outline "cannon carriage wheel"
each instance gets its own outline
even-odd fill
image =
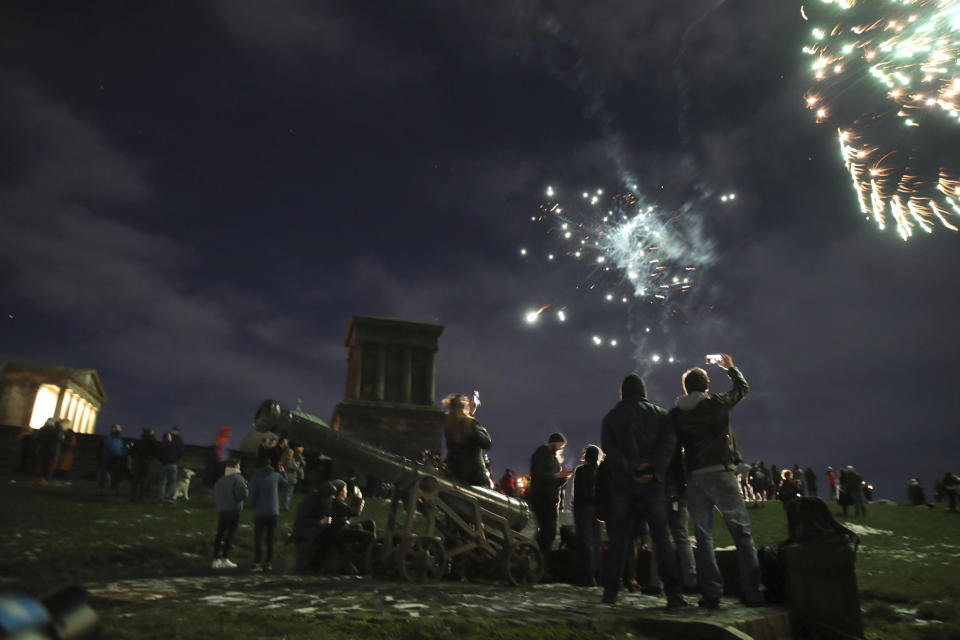
[[[502,565],[505,577],[512,584],[518,586],[532,586],[536,584],[542,579],[544,572],[544,560],[539,548],[536,544],[528,541],[522,541],[504,548],[502,560]]]
[[[402,543],[398,557],[398,569],[401,576],[409,582],[418,582],[438,580],[447,572],[447,554],[441,542],[436,538],[415,535],[410,537]]]

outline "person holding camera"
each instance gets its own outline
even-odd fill
[[[713,508],[719,510],[734,541],[744,602],[751,606],[764,604],[759,563],[750,528],[750,521],[734,470],[742,458],[738,452],[730,425],[730,410],[749,392],[748,384],[728,353],[707,357],[707,362],[716,364],[726,371],[734,387],[724,394],[709,394],[710,379],[706,371],[699,367],[690,369],[682,375],[682,384],[686,394],[678,398],[676,406],[671,412],[679,439],[683,447],[688,474],[687,491],[688,508],[695,525],[697,576],[702,597],[698,606],[709,609],[718,609],[724,588],[713,547]]]
[[[667,470],[673,456],[677,439],[665,409],[647,401],[644,381],[633,372],[622,381],[620,392],[620,401],[602,420],[601,447],[607,453],[604,465],[605,482],[609,492],[606,519],[609,542],[604,577],[603,603],[615,604],[628,548],[639,523],[646,521],[649,528],[659,571],[667,598],[667,608],[685,607],[676,559],[671,544],[668,529],[668,498],[665,487]]]

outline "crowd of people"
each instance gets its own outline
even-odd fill
[[[824,484],[827,499],[863,518],[873,489],[852,466],[826,469],[822,479],[811,466],[779,469],[773,464],[743,462],[730,423],[730,412],[750,391],[745,378],[728,354],[707,358],[725,372],[733,387],[724,393],[710,393],[710,375],[701,367],[690,368],[681,378],[683,393],[668,411],[648,400],[644,380],[632,373],[620,384],[620,400],[601,421],[600,444],[584,447],[580,466],[564,469],[562,454],[568,441],[562,433],[552,432],[531,456],[529,475],[517,475],[510,469],[495,483],[486,451],[492,446],[490,434],[475,418],[480,395],[453,394],[444,400],[449,409],[445,419],[446,471],[459,482],[492,488],[507,495],[525,498],[537,522],[536,540],[545,559],[556,542],[562,496],[571,484],[574,522],[587,585],[603,585],[603,603],[615,604],[621,587],[665,596],[667,608],[687,606],[684,594],[699,593],[698,607],[717,609],[724,588],[712,543],[714,513],[719,511],[734,541],[743,603],[749,606],[764,604],[764,590],[747,507],[776,499],[786,507],[799,497],[819,497]],[[206,457],[202,480],[212,491],[218,514],[211,567],[219,570],[238,566],[229,558],[245,504],[253,511],[254,572],[272,570],[278,514],[291,509],[295,488],[303,483],[307,466],[303,447],[266,433],[257,449],[256,468],[247,480],[241,472],[241,460],[230,453],[230,427],[221,427]],[[116,423],[101,441],[97,470],[97,488],[120,494],[120,482],[129,481],[131,502],[172,501],[183,478],[177,471],[185,448],[176,425],[157,438],[155,430],[143,428],[138,440],[125,441],[122,427]],[[355,479],[323,482],[300,501],[289,542],[312,545],[321,566],[332,548],[343,558],[360,556],[376,539],[372,523],[357,524],[366,503]],[[57,473],[69,473],[78,441],[68,421],[51,419],[40,429],[24,434],[19,468],[32,471],[37,484],[45,484]],[[652,544],[650,582],[642,587],[636,581],[636,541],[648,538]],[[960,478],[949,472],[934,486],[937,499],[947,499],[955,512]],[[915,477],[907,487],[913,504],[927,504],[922,486]],[[605,558],[600,555],[600,523],[605,523],[609,541]],[[692,519],[696,546],[690,544],[688,522]]]
[[[78,441],[69,419],[58,419],[50,418],[37,430],[26,430],[20,434],[20,459],[16,469],[22,473],[32,475],[36,483],[42,485],[48,484],[55,477],[67,480],[71,477],[74,455]]]
[[[690,588],[694,573],[701,608],[716,609],[724,587],[713,550],[712,527],[714,509],[720,512],[734,539],[744,602],[749,605],[764,604],[759,564],[736,468],[742,461],[730,425],[730,411],[748,392],[747,383],[729,355],[720,354],[713,361],[726,371],[734,387],[726,393],[709,394],[709,375],[699,366],[684,373],[681,381],[684,393],[670,412],[647,400],[644,381],[634,373],[624,378],[620,388],[620,402],[602,419],[601,445],[584,451],[584,464],[575,470],[562,468],[561,457],[567,438],[555,432],[531,455],[530,480],[525,496],[537,522],[537,541],[545,558],[556,537],[561,494],[570,477],[575,475],[573,501],[575,519],[590,583],[603,582],[603,603],[615,604],[625,569],[636,564],[628,559],[636,538],[645,527],[652,539],[656,570],[669,608],[685,607],[684,586]],[[490,484],[482,451],[490,447],[490,436],[474,417],[476,408],[466,396],[457,394],[445,400],[450,408],[445,425],[448,469],[459,481],[479,485]],[[687,513],[693,520],[696,540],[695,567],[681,548],[682,563],[674,551],[673,542],[687,540]],[[600,568],[597,520],[604,520],[609,538],[605,564]]]
[[[756,507],[762,507],[767,500],[779,499],[785,506],[798,497],[820,497],[817,473],[809,465],[804,469],[798,464],[779,470],[775,464],[771,464],[768,468],[762,460],[753,464],[740,463],[736,469],[740,490],[745,500],[753,502]],[[827,489],[825,493],[827,499],[837,503],[842,509],[843,515],[848,515],[848,507],[854,507],[854,516],[866,516],[866,503],[872,499],[873,486],[865,481],[851,464],[836,471],[829,465],[824,474]]]
[[[685,606],[684,593],[700,593],[699,607],[717,609],[724,588],[712,541],[714,512],[719,512],[734,540],[743,603],[751,606],[765,603],[756,548],[751,533],[747,502],[762,506],[765,500],[780,499],[785,505],[801,496],[818,496],[818,475],[811,467],[779,470],[773,465],[743,463],[730,423],[730,412],[750,391],[745,379],[728,354],[708,355],[708,362],[719,366],[728,375],[733,387],[724,393],[711,393],[709,373],[701,367],[690,368],[681,378],[683,393],[669,411],[648,400],[644,381],[634,373],[622,380],[619,403],[602,419],[600,446],[590,445],[583,450],[583,463],[575,469],[563,468],[561,461],[566,439],[562,433],[552,433],[531,457],[529,475],[522,493],[537,521],[537,543],[546,558],[554,546],[563,491],[573,476],[573,512],[587,584],[603,584],[603,602],[615,604],[620,586],[665,594],[668,608]],[[453,394],[444,401],[449,407],[445,427],[448,471],[460,482],[495,487],[506,494],[517,495],[520,482],[510,469],[493,485],[485,452],[491,445],[490,435],[474,417],[477,406],[467,395]],[[845,515],[852,505],[856,516],[866,516],[865,504],[871,489],[852,465],[835,472],[829,467],[824,476],[831,498],[841,506]],[[636,539],[647,534],[652,543],[651,583],[640,588],[635,577]],[[603,567],[600,558],[600,521],[604,521],[609,539]],[[693,519],[696,548],[690,547],[688,520]]]

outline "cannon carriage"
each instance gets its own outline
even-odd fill
[[[391,487],[391,503],[386,527],[367,550],[366,565],[375,574],[392,573],[412,582],[438,580],[454,570],[462,577],[498,574],[514,585],[534,585],[543,577],[544,560],[536,543],[520,532],[529,521],[529,508],[523,500],[507,496],[488,488],[460,483],[429,464],[387,452],[333,430],[305,414],[282,409],[276,401],[265,400],[257,411],[253,426],[259,431],[274,431],[311,446],[342,463],[389,483]],[[418,512],[425,520],[425,527],[414,522]]]

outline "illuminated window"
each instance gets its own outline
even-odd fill
[[[58,386],[50,384],[40,385],[40,387],[37,392],[29,424],[31,428],[37,429],[43,426],[47,419],[54,417],[57,401],[60,391]]]

